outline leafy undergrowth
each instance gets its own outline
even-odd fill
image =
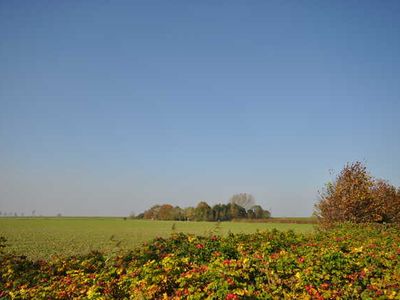
[[[224,237],[214,236],[203,237],[180,233],[174,234],[169,239],[158,238],[129,253],[122,254],[93,252],[87,255],[64,258],[56,258],[46,261],[34,261],[22,256],[0,254],[0,298],[5,299],[206,299],[389,299],[400,299],[400,232],[398,228],[368,225],[361,226],[351,225],[344,225],[328,231],[318,231],[312,234],[297,234],[291,231],[283,232],[274,230],[252,234],[232,234]]]

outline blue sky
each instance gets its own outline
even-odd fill
[[[339,172],[346,162],[362,160],[375,177],[385,178],[396,186],[400,186],[400,1],[57,1],[0,1],[0,211],[30,214],[32,210],[44,215],[126,215],[133,211],[138,213],[157,203],[170,203],[181,206],[195,206],[200,200],[213,204],[227,202],[232,194],[244,192],[253,194],[257,202],[277,216],[310,216],[319,191],[330,178],[329,169]]]

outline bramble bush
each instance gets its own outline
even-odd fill
[[[204,236],[176,233],[169,238],[157,238],[128,253],[110,254],[95,252],[80,256],[61,258],[55,257],[47,261],[32,261],[25,257],[2,253],[0,257],[0,298],[7,299],[274,299],[400,299],[400,228],[393,226],[376,224],[362,225],[343,224],[330,230],[320,229],[311,234],[297,234],[292,231],[283,232],[275,230],[259,232],[252,234],[230,234],[224,237],[214,235]]]
[[[7,241],[5,237],[0,236],[0,256],[3,252],[3,250],[6,246],[6,241]]]
[[[319,201],[315,206],[316,210],[315,212],[319,220],[322,225],[330,226],[333,224],[342,222],[365,223],[400,223],[400,189],[397,189],[386,181],[376,179],[371,176],[364,165],[360,162],[356,162],[351,164],[347,164],[334,181],[327,184],[323,193],[321,193]]]

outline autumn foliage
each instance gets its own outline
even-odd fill
[[[316,214],[323,225],[329,225],[341,222],[366,223],[400,223],[400,190],[383,180],[378,180],[371,176],[364,165],[360,162],[356,162],[351,164],[347,164],[334,181],[327,184],[325,189],[320,195],[319,201],[316,205]]]
[[[238,300],[265,299],[400,299],[400,230],[395,226],[383,226],[379,224],[359,225],[344,224],[329,230],[316,231],[311,234],[297,234],[292,231],[282,232],[276,230],[259,232],[247,235],[239,234],[198,236],[176,232],[169,238],[158,238],[127,253],[108,253],[94,252],[84,255],[68,257],[54,257],[47,260],[33,261],[24,256],[8,254],[0,255],[0,299],[138,299],[169,299],[173,300],[188,299],[234,299]]]

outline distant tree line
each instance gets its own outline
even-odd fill
[[[24,212],[16,213],[18,212],[12,212],[0,211],[0,217],[25,217],[25,216]],[[35,210],[33,210],[31,215],[25,215],[28,217],[34,217],[39,216],[37,217],[42,217],[42,215],[41,214],[37,215]],[[60,217],[63,215],[60,213],[59,213],[55,216]]]
[[[231,198],[228,204],[217,204],[211,207],[209,204],[203,201],[198,203],[196,207],[190,207],[182,208],[169,204],[155,205],[149,209],[134,218],[140,219],[163,220],[197,221],[227,221],[235,219],[261,219],[270,218],[271,214],[268,210],[264,210],[260,205],[256,205],[253,196],[249,194],[244,193],[235,195]]]
[[[15,212],[4,212],[0,211],[0,217],[4,216],[5,217],[9,216],[10,218],[11,216],[16,217],[20,216],[23,217],[24,215],[24,213],[17,214],[19,213]]]

